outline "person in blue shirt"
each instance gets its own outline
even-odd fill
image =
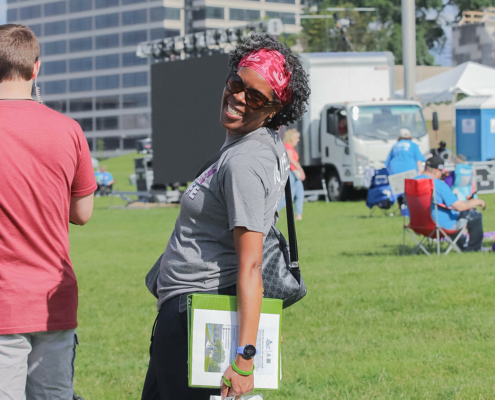
[[[412,170],[416,170],[419,174],[422,169],[422,163],[426,160],[416,143],[412,142],[412,136],[409,130],[405,128],[400,130],[400,136],[397,143],[392,148],[385,163],[387,169],[390,175],[392,175]]]
[[[480,199],[475,199],[463,201],[459,200],[447,184],[441,180],[444,160],[438,156],[434,156],[426,160],[424,172],[413,179],[433,179],[434,183],[436,200],[437,204],[442,204],[449,208],[438,207],[438,224],[445,229],[460,229],[467,224],[469,236],[469,242],[464,238],[460,238],[458,244],[462,251],[481,251],[483,237],[482,214],[474,209],[478,206],[485,210],[485,202]],[[433,219],[435,220],[435,208],[433,203],[431,209]]]
[[[107,167],[103,164],[100,168],[99,176],[98,174],[97,179],[100,194],[105,195],[111,192],[115,181],[111,173],[107,171]]]

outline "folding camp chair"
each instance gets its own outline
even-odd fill
[[[375,170],[373,175],[370,181],[370,185],[368,189],[366,204],[370,211],[370,217],[372,216],[375,205],[376,206],[383,211],[385,215],[389,215],[393,216],[394,212],[392,208],[396,201],[396,196],[394,196],[388,179],[389,176],[386,168]]]
[[[456,229],[443,229],[438,223],[438,208],[442,206],[438,204],[437,205],[433,179],[417,179],[419,180],[405,179],[405,193],[410,215],[410,222],[407,226],[404,217],[403,234],[403,254],[405,254],[405,236],[406,230],[413,239],[417,245],[413,250],[411,254],[416,254],[419,248],[429,256],[431,255],[424,246],[427,241],[436,239],[437,245],[437,255],[440,256],[440,239],[444,238],[449,244],[445,254],[446,255],[453,249],[460,254],[462,252],[456,244],[461,235],[465,233],[468,228]],[[411,233],[413,232],[424,237],[420,241]],[[434,206],[435,220],[433,219],[431,210],[432,204]],[[451,236],[455,237],[453,240]]]

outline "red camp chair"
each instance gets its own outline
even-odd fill
[[[459,230],[451,230],[442,228],[438,224],[438,207],[442,207],[436,203],[436,194],[434,188],[434,181],[431,179],[420,179],[416,180],[410,179],[405,179],[405,194],[410,215],[410,224],[406,226],[404,218],[403,235],[403,254],[405,254],[405,232],[407,231],[417,244],[411,254],[416,254],[419,249],[423,250],[429,257],[431,255],[424,246],[425,242],[432,239],[436,239],[437,245],[437,255],[440,256],[440,239],[443,238],[450,244],[445,253],[447,255],[452,248],[459,253],[462,253],[456,243],[462,234],[466,232],[466,227]],[[432,197],[435,210],[435,220],[433,220],[431,211]],[[411,231],[417,234],[423,236],[422,240],[418,241]],[[456,236],[453,241],[450,236]]]

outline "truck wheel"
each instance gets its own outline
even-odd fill
[[[330,175],[327,180],[327,189],[329,197],[331,201],[339,201],[343,200],[343,186],[342,182],[341,182],[337,172],[333,171]]]

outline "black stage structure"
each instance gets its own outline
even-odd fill
[[[151,69],[152,130],[153,152],[154,188],[166,187],[177,182],[183,183],[192,181],[203,163],[220,148],[225,140],[225,130],[220,123],[220,104],[226,77],[228,73],[228,54],[217,54],[208,57],[192,58],[180,61],[152,64]]]

